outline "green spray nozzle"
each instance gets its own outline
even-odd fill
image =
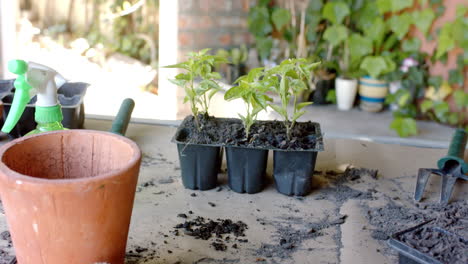
[[[26,80],[26,74],[28,67],[27,63],[22,60],[13,60],[8,62],[8,67],[9,71],[18,75],[14,82],[14,86],[16,90],[12,104],[7,118],[1,130],[1,131],[5,133],[9,133],[15,126],[19,120],[23,113],[27,105],[30,100],[30,91],[32,88],[30,84]]]

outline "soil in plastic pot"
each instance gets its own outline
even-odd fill
[[[217,176],[220,169],[221,160],[222,154],[221,156],[222,151],[221,147],[206,146],[193,144],[177,144],[180,163],[183,187],[194,190],[207,190],[215,188],[217,185]]]
[[[467,227],[468,215],[468,207],[459,208],[453,207],[445,212],[445,213],[433,221],[413,230],[406,232],[404,232],[397,236],[396,239],[424,254],[433,258],[442,263],[459,264],[463,264],[468,263],[468,231]],[[419,263],[426,263],[422,261]]]
[[[207,116],[199,115],[199,121],[201,130],[198,130],[193,116],[189,116],[184,120],[176,134],[175,139],[178,143],[224,145],[228,146],[249,147],[272,149],[293,150],[313,150],[321,147],[321,141],[318,139],[321,137],[319,124],[311,122],[297,122],[293,128],[291,139],[287,141],[285,125],[280,121],[258,121],[251,127],[249,136],[247,139],[243,125],[240,119],[205,117]]]
[[[251,194],[259,192],[262,190],[265,184],[265,176],[268,157],[268,150],[231,147],[226,147],[226,153],[228,177],[228,183],[230,188],[234,191],[240,193],[247,193]]]
[[[273,174],[277,191],[286,195],[304,196],[310,193],[312,189],[312,176],[314,171],[317,154],[317,152],[291,151],[274,151],[274,172]]]

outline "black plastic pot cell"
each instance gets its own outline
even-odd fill
[[[430,221],[392,235],[391,239],[388,240],[388,245],[397,251],[399,256],[399,264],[444,264],[444,262],[438,260],[433,257],[432,256],[410,246],[401,241],[400,236],[406,233],[413,232],[419,229],[423,228],[423,226],[428,225]],[[433,227],[426,227],[433,231],[436,238],[440,239],[444,239],[444,236],[450,237],[459,241],[466,245],[468,248],[468,240],[457,235],[447,231],[441,228],[435,226]],[[456,250],[452,246],[451,250]],[[464,248],[460,250],[464,252]]]
[[[328,104],[326,100],[327,95],[329,91],[334,89],[334,84],[335,80],[334,78],[330,80],[319,80],[316,84],[315,90],[313,92],[310,99],[315,104],[319,105]]]
[[[316,162],[317,152],[311,151],[274,151],[274,162],[273,167],[274,170],[273,174],[276,187],[279,192],[286,195],[304,196],[311,192],[312,188],[312,177]]]
[[[62,123],[64,127],[71,129],[76,129],[83,128],[84,124],[84,106],[83,99],[89,84],[78,82],[69,82],[62,85],[62,87],[58,89],[58,98],[60,105],[61,103],[63,118]],[[9,134],[10,137],[15,138],[23,136],[36,128],[36,123],[34,118],[36,97],[33,97],[26,107],[24,112],[17,124]],[[4,104],[2,124],[8,115],[14,96],[13,80],[9,80],[0,82],[0,97]]]
[[[227,168],[228,176],[228,183],[230,188],[234,191],[240,193],[247,193],[251,194],[260,192],[263,188],[265,184],[265,178],[268,155],[268,150],[237,147],[225,147],[226,151]]]
[[[186,144],[178,143],[177,145],[181,169],[182,181],[185,188],[195,190],[207,190],[215,188],[217,185],[217,176],[220,168],[222,153],[221,147],[208,146],[192,144]]]

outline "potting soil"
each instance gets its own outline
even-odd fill
[[[232,146],[275,148],[291,150],[304,150],[316,148],[316,139],[323,135],[318,135],[315,129],[315,124],[311,122],[297,122],[292,129],[291,139],[287,141],[286,130],[284,123],[280,121],[259,121],[250,128],[249,139],[246,138],[245,130],[241,120],[224,118],[222,119],[217,119],[213,117],[207,117],[203,115],[199,115],[199,121],[202,129],[199,132],[193,116],[187,116],[183,123],[185,125],[178,135],[176,139],[182,142],[193,144],[224,144]]]

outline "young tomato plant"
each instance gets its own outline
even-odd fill
[[[258,113],[266,109],[268,102],[273,101],[265,94],[268,89],[266,81],[261,78],[265,75],[262,67],[253,69],[246,75],[239,77],[235,82],[239,86],[234,86],[226,92],[224,99],[228,101],[235,99],[241,98],[244,102],[246,106],[246,116],[238,114],[243,123],[246,135],[246,139],[249,139],[250,129],[257,119]]]
[[[188,54],[188,60],[174,65],[164,66],[167,68],[175,68],[182,69],[186,71],[175,76],[175,78],[169,80],[173,83],[185,90],[185,94],[184,103],[189,102],[199,132],[202,128],[199,121],[199,113],[209,117],[208,110],[211,98],[221,89],[217,81],[222,78],[218,72],[214,72],[213,69],[216,64],[226,62],[226,59],[222,57],[208,54],[209,49],[205,49],[198,52],[192,52]]]
[[[267,105],[284,118],[283,122],[286,128],[287,139],[291,140],[291,133],[297,119],[306,112],[302,109],[306,106],[312,104],[312,102],[307,102],[297,103],[297,100],[303,91],[307,89],[307,83],[310,79],[312,70],[318,66],[321,62],[314,63],[310,63],[305,59],[287,59],[280,64],[268,70],[266,79],[270,80],[270,90],[275,93],[281,98],[281,105],[269,104]],[[292,112],[287,110],[291,99],[293,100]]]

